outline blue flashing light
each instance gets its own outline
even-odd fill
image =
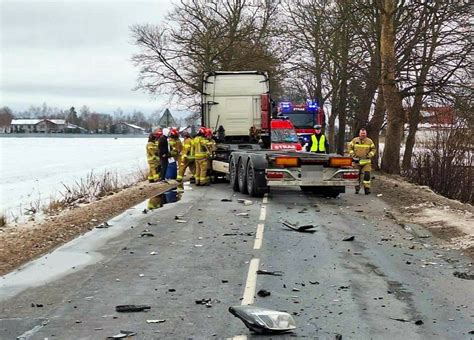
[[[281,111],[285,113],[293,111],[292,110],[292,103],[290,102],[281,102],[280,105]]]
[[[316,111],[319,107],[317,102],[310,101],[308,100],[306,105],[309,111]]]

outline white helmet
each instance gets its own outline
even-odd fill
[[[168,128],[164,128],[163,131],[163,135],[167,136],[168,138],[170,131],[170,129]]]

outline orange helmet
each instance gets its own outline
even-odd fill
[[[172,128],[170,131],[170,136],[175,137],[179,137],[179,133],[177,129],[176,128]]]
[[[203,126],[201,127],[200,127],[198,131],[198,135],[200,135],[205,136],[206,134],[207,128]]]
[[[163,132],[161,128],[159,128],[154,131],[154,135],[157,137],[161,137],[163,134]]]

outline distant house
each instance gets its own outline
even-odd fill
[[[68,123],[66,123],[65,132],[66,133],[88,133],[88,130],[82,127],[78,126],[74,124]]]
[[[114,125],[114,132],[120,134],[145,134],[146,130],[143,128],[139,126],[133,124],[122,122]]]
[[[166,109],[163,114],[160,118],[158,122],[158,126],[162,128],[172,127],[176,127],[178,126],[177,123],[168,109]]]
[[[13,119],[10,126],[9,133],[64,133],[66,128],[66,121],[63,119]]]
[[[416,141],[422,143],[427,141],[434,136],[436,132],[452,129],[455,123],[455,112],[453,107],[444,106],[442,107],[431,107],[423,108],[420,112],[422,117],[420,122],[418,125],[418,129],[416,135]]]

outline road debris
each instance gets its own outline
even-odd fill
[[[187,221],[186,220],[182,220],[178,219],[179,220],[175,220],[175,222],[180,223],[187,223]]]
[[[248,213],[237,213],[236,216],[248,217]]]
[[[148,310],[152,309],[151,308],[151,306],[147,305],[119,305],[115,307],[116,312],[126,313],[131,312],[140,312]]]
[[[301,210],[297,212],[301,214],[302,213],[306,213],[308,209],[306,208],[304,208]]]
[[[150,255],[157,255],[158,253],[154,251],[153,251],[148,254]]]
[[[244,199],[238,199],[239,204],[240,203],[243,203],[245,206],[252,205],[254,202],[250,200]]]
[[[147,214],[148,212],[149,211],[145,208],[142,212],[143,214]]]
[[[221,202],[232,202],[233,200],[228,198],[225,198],[221,199]]]
[[[154,237],[154,234],[147,230],[143,231],[140,235],[140,237]]]
[[[138,333],[131,331],[126,331],[120,330],[120,333],[112,336],[107,337],[106,339],[121,339],[131,337],[136,335]]]
[[[164,319],[153,319],[151,320],[146,320],[146,322],[150,324],[151,323],[162,323],[167,321]]]
[[[347,237],[342,240],[343,241],[354,241],[355,240],[355,236],[349,236],[351,237]]]
[[[261,270],[257,270],[257,275],[266,275],[279,276],[283,276],[284,272],[282,271],[273,271]]]
[[[271,295],[271,292],[264,289],[262,289],[258,291],[257,294],[260,297],[266,297]]]
[[[456,271],[452,274],[456,277],[461,279],[470,280],[474,280],[474,273],[462,272]]]
[[[342,335],[340,334],[336,334],[335,336],[335,340],[342,340]]]
[[[414,322],[416,326],[417,325],[422,325],[425,323],[421,320],[418,320]]]
[[[255,232],[241,232],[239,233],[225,233],[221,235],[223,236],[254,236],[255,234]]]
[[[282,224],[290,229],[294,230],[295,231],[300,232],[313,233],[317,231],[313,229],[313,228],[317,227],[314,225],[306,225],[300,226],[294,225],[287,221],[281,221]]]
[[[319,285],[320,284],[319,281],[311,281],[310,279],[309,283],[315,285]]]
[[[111,226],[107,221],[105,222],[100,224],[95,227],[98,229],[105,228],[109,228]]]
[[[252,306],[229,306],[229,312],[231,313],[242,321],[248,329],[259,334],[274,334],[288,332],[296,329],[295,319],[288,313]]]

